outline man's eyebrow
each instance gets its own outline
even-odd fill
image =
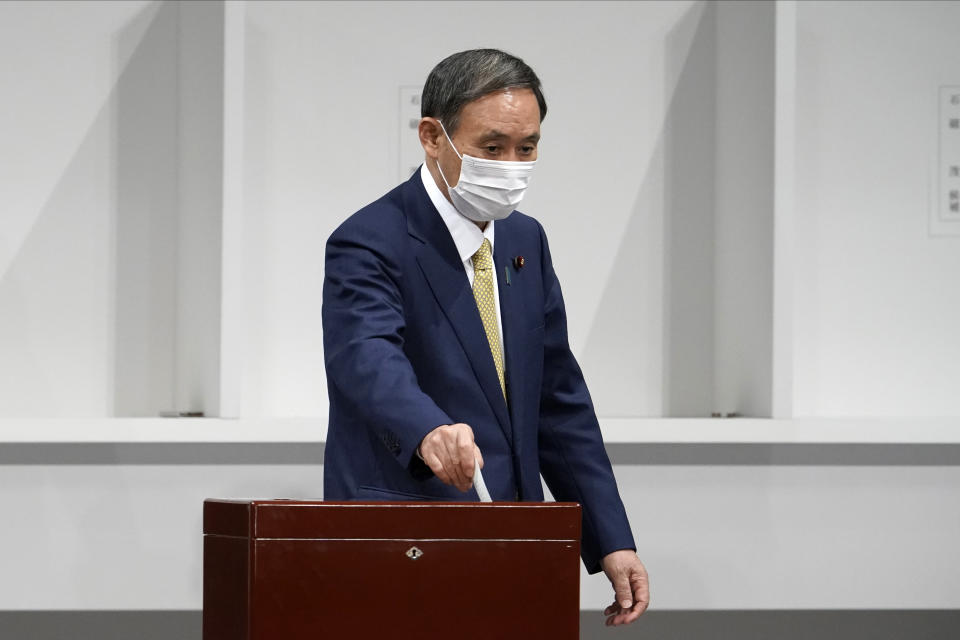
[[[508,134],[495,130],[490,130],[480,136],[481,139],[498,139],[509,138]],[[535,132],[523,138],[524,140],[537,142],[541,137],[539,132]]]

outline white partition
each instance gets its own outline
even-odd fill
[[[123,197],[114,133],[118,127],[116,81],[135,55],[128,39],[144,36],[145,22],[165,23],[159,6],[143,2],[117,3],[19,3],[0,3],[0,50],[7,63],[0,67],[0,130],[0,192],[3,198],[0,231],[0,416],[110,416],[114,407],[114,300],[115,263],[120,257],[111,239],[117,226],[115,202]],[[162,162],[171,153],[167,143],[171,116],[164,103],[155,105],[161,114],[138,139],[156,144],[152,151],[159,165],[145,180],[161,187],[152,203],[159,209],[168,209],[174,198],[171,169]],[[155,375],[149,396],[170,393],[171,337],[160,327],[146,350],[143,375]],[[155,306],[161,310],[169,307],[172,275],[162,269],[166,256],[157,254]],[[175,81],[167,69],[154,70],[152,81],[161,87]],[[158,244],[170,237],[170,226],[159,220],[153,236]]]
[[[549,105],[536,175],[522,209],[540,219],[546,229],[567,302],[571,343],[582,364],[601,416],[708,416],[713,412],[770,416],[772,293],[772,238],[771,234],[773,127],[773,6],[753,3],[460,3],[454,6],[416,3],[268,3],[247,5],[245,250],[246,315],[243,415],[254,416],[324,415],[324,380],[319,331],[324,239],[348,215],[393,187],[400,145],[396,131],[405,131],[395,102],[402,86],[421,85],[430,67],[450,52],[477,46],[498,46],[523,56],[541,76]],[[410,48],[408,35],[425,29],[432,35]],[[464,37],[464,22],[477,34]],[[345,65],[343,51],[356,50]]]
[[[1,171],[4,201],[0,232],[0,417],[63,417],[157,416],[162,410],[219,413],[221,272],[223,216],[225,6],[221,3],[10,2],[0,6],[0,50],[9,63],[0,72],[5,111],[0,116],[4,155]]]
[[[52,87],[70,75],[102,78],[83,98],[100,112],[79,147],[70,135],[48,132],[38,142],[72,157],[41,209],[42,188],[23,170],[14,200],[0,288],[5,358],[0,368],[11,392],[0,399],[0,416],[154,416],[163,410],[250,417],[323,416],[326,411],[320,325],[324,241],[339,222],[395,185],[399,153],[397,96],[402,86],[418,85],[442,56],[470,46],[499,46],[524,56],[542,76],[550,108],[536,178],[523,208],[546,226],[567,299],[571,344],[582,363],[601,415],[611,417],[706,416],[713,412],[770,415],[771,307],[771,209],[773,9],[770,4],[677,2],[615,3],[185,3],[136,5],[82,4],[86,14],[50,14],[17,2],[4,7],[8,24],[34,24],[36,43],[49,43],[57,24],[74,20],[100,39],[71,39],[41,55],[54,62],[67,55],[91,61],[86,67],[55,67],[42,72]],[[42,113],[51,92],[18,95],[19,111]],[[427,25],[433,37],[410,48],[407,34]],[[460,26],[466,19],[484,36],[465,41]],[[9,124],[17,146],[30,144]]]
[[[941,235],[930,225],[931,187],[936,181],[940,85],[960,85],[960,42],[954,29],[960,21],[960,4],[929,2],[800,2],[796,4],[795,193],[794,415],[803,416],[940,416],[960,414],[960,339],[960,298],[955,274],[960,273],[960,235]]]
[[[324,240],[345,217],[395,186],[399,150],[397,96],[402,86],[422,84],[433,65],[454,51],[480,46],[500,47],[524,57],[541,75],[549,107],[537,170],[522,208],[540,219],[547,230],[568,303],[571,341],[582,360],[601,410],[611,415],[662,415],[663,407],[663,135],[670,102],[705,8],[692,3],[456,3],[263,3],[247,6],[246,264],[248,337],[245,363],[244,414],[253,416],[324,415],[325,387],[319,329]],[[687,182],[687,192],[700,190],[699,182]],[[577,182],[591,187],[570,189]]]

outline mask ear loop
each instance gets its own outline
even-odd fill
[[[440,123],[442,131],[443,131],[451,147],[459,158],[462,160],[463,156],[456,148],[448,134],[445,129],[445,127],[442,122],[438,119],[438,123]]]
[[[463,157],[456,148],[451,139],[447,133],[444,126],[442,122],[438,118],[437,122],[440,123],[442,131],[443,131],[448,142],[455,153],[462,161]],[[437,159],[436,162],[438,170],[441,174],[441,176],[448,189],[453,189],[452,188],[446,178],[439,163],[439,159]]]

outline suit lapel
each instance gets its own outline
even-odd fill
[[[426,193],[417,171],[406,185],[404,206],[407,216],[409,234],[424,242],[415,257],[438,303],[454,330],[478,381],[508,441],[512,442],[509,416],[481,319],[460,258],[449,232]]]
[[[494,262],[497,272],[499,299],[505,355],[505,370],[512,427],[514,431],[519,428],[518,416],[524,400],[521,386],[523,373],[520,369],[521,357],[523,297],[519,275],[513,264],[513,257],[517,255],[515,244],[516,238],[510,233],[508,221],[497,222],[494,253]],[[515,447],[519,447],[521,439],[513,438]]]

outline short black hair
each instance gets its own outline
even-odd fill
[[[436,65],[430,73],[424,86],[421,98],[421,117],[433,117],[442,121],[447,132],[451,137],[458,126],[460,113],[465,105],[486,95],[509,88],[530,88],[538,101],[541,123],[546,116],[547,107],[539,79],[533,70],[521,59],[503,51],[495,49],[475,49],[452,54]]]

